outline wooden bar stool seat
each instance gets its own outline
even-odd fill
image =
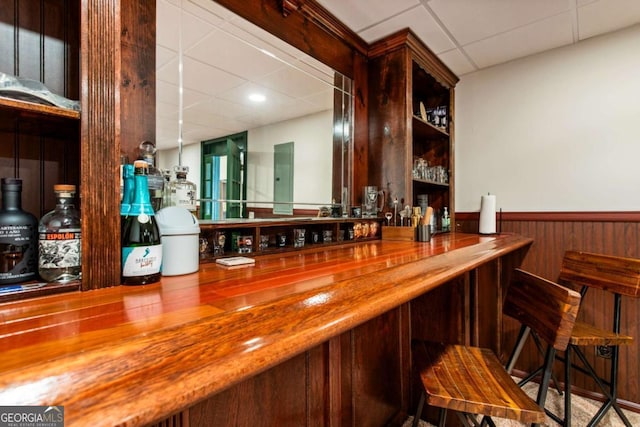
[[[491,350],[481,348],[457,345],[446,345],[438,343],[419,341],[413,346],[414,356],[426,394],[428,405],[454,410],[464,414],[479,414],[487,416],[511,419],[526,423],[544,423],[546,414],[531,398],[524,393],[507,373],[499,360]]]
[[[525,423],[539,424],[545,422],[544,404],[556,350],[566,350],[580,304],[580,294],[572,290],[519,269],[515,269],[502,309],[505,314],[521,322],[524,328],[529,329],[547,343],[544,372],[536,402],[529,398],[510,376],[505,368],[490,350],[475,347],[419,341],[413,341],[412,346],[414,365],[424,386],[413,423],[415,427],[419,421],[425,400],[429,405],[441,408],[439,425],[444,425],[447,410],[454,410],[464,425],[478,425],[477,414],[482,416],[482,424],[494,425],[491,417],[507,418]]]
[[[576,321],[569,343],[575,346],[601,346],[599,345],[610,346],[629,345],[634,341],[633,337],[598,328],[594,326],[580,321]]]

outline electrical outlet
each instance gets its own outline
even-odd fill
[[[603,345],[596,347],[596,356],[607,359],[611,359],[612,355],[612,350],[611,346]]]

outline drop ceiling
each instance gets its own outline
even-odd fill
[[[177,147],[179,114],[182,110],[183,122],[182,138],[185,144],[222,136],[326,109],[331,105],[332,90],[321,84],[320,80],[331,81],[331,71],[316,61],[300,53],[249,23],[233,15],[210,0],[158,0],[157,40],[157,144],[160,149]],[[631,26],[640,23],[640,0],[317,0],[327,9],[366,41],[372,42],[408,26],[458,76],[512,60],[578,42],[585,39]],[[245,100],[250,90],[263,90],[267,95],[269,103],[259,107]],[[177,66],[180,51],[183,59],[182,84],[184,88],[182,108],[177,100],[177,89],[180,85]],[[255,48],[267,50],[278,57],[241,55]],[[296,74],[284,63],[290,63],[307,74]]]
[[[368,42],[372,42],[400,29],[408,27],[459,76],[511,60],[579,42],[585,39],[631,26],[640,22],[640,1],[636,0],[392,0],[317,0],[328,10]]]

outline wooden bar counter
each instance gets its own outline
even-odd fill
[[[377,241],[330,246],[316,245],[302,251],[258,256],[254,267],[230,268],[204,263],[197,274],[164,278],[157,284],[136,287],[120,286],[98,290],[56,295],[0,305],[0,405],[64,405],[66,426],[148,425],[154,423],[197,426],[256,425],[351,425],[358,426],[399,424],[413,403],[409,347],[411,337],[417,336],[485,345],[500,351],[502,286],[511,270],[520,263],[532,240],[511,234],[488,236],[453,233],[437,235],[428,243]]]

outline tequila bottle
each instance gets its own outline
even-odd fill
[[[192,212],[196,212],[196,185],[193,183],[187,180],[187,176],[189,169],[187,166],[175,166],[174,169],[176,175],[176,179],[170,182],[170,187],[171,205],[185,208]]]
[[[48,282],[57,282],[64,283],[81,279],[81,227],[80,212],[76,209],[74,201],[76,190],[75,185],[58,184],[54,186],[54,192],[57,200],[55,209],[42,217],[39,223],[39,257],[38,272],[41,278]]]

